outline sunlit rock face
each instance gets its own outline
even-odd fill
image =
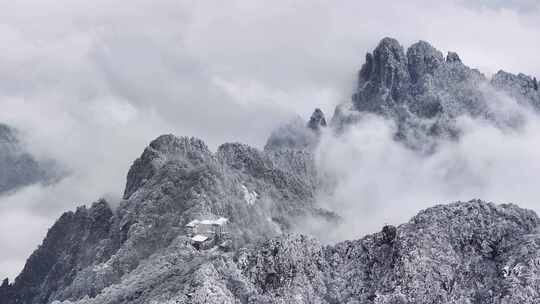
[[[385,38],[365,59],[351,103],[339,105],[329,123],[321,109],[316,109],[307,121],[299,118],[274,130],[262,151],[241,143],[225,143],[212,152],[201,139],[163,134],[152,141],[129,169],[122,203],[114,209],[104,200],[62,215],[49,231],[41,246],[31,255],[20,275],[12,282],[5,280],[0,287],[0,304],[75,303],[81,304],[160,303],[365,303],[382,304],[413,303],[490,303],[494,304],[537,303],[540,296],[540,220],[534,212],[509,204],[498,205],[478,200],[439,205],[421,211],[408,222],[397,226],[381,224],[381,231],[356,240],[323,246],[315,237],[303,235],[313,222],[328,231],[340,223],[339,215],[318,207],[316,203],[323,191],[332,191],[333,182],[318,172],[314,154],[323,135],[336,136],[368,115],[379,115],[395,123],[395,139],[413,149],[428,151],[436,148],[437,140],[459,139],[460,131],[456,120],[462,116],[482,119],[499,127],[518,127],[522,118],[519,111],[501,114],[497,106],[499,101],[509,97],[520,106],[538,109],[538,83],[534,77],[499,72],[491,79],[464,65],[456,53],[443,54],[423,40],[405,50],[395,39]]]
[[[39,182],[44,182],[50,179],[51,172],[46,172],[53,168],[37,162],[30,154],[25,151],[20,142],[16,131],[8,126],[0,123],[0,194],[6,193],[17,189],[21,187],[33,184]]]

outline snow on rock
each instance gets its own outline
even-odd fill
[[[411,147],[428,151],[437,145],[436,141],[441,138],[458,138],[462,128],[456,122],[457,118],[464,115],[476,118],[486,119],[496,125],[513,127],[524,119],[518,110],[510,113],[493,104],[504,103],[507,94],[519,104],[532,107],[538,110],[540,106],[540,94],[537,88],[537,82],[534,77],[521,74],[515,75],[501,71],[496,74],[491,81],[479,71],[465,65],[456,53],[449,53],[446,60],[441,52],[425,41],[419,41],[405,50],[397,40],[385,37],[371,53],[366,54],[366,60],[358,75],[358,84],[352,99],[352,104],[338,105],[330,126],[342,130],[348,125],[356,123],[358,113],[370,113],[385,117],[396,124],[396,137]],[[348,106],[352,106],[353,112],[346,111]]]
[[[241,186],[244,194],[244,199],[248,205],[253,205],[256,201],[258,197],[258,193],[254,191],[249,191],[249,190],[246,186],[242,184]]]
[[[198,242],[203,242],[207,240],[209,238],[207,237],[199,234],[192,237],[192,239],[193,241]]]
[[[223,217],[221,217],[215,220],[208,219],[200,220],[196,219],[191,221],[187,224],[186,223],[186,227],[194,227],[198,225],[217,225],[221,226],[228,222],[228,219]]]
[[[99,265],[94,265],[92,269],[94,270],[92,271],[99,272],[104,271],[112,267],[111,266],[107,261],[106,263],[98,264]]]

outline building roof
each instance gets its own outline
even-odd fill
[[[228,222],[228,219],[223,217],[218,218],[220,219],[212,220],[208,219],[200,220],[196,219],[191,221],[187,224],[186,223],[186,227],[194,227],[200,224],[205,225],[217,225],[221,226]]]
[[[191,238],[193,241],[198,242],[203,242],[207,240],[208,238],[208,237],[201,235],[198,234]]]

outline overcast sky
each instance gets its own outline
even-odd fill
[[[122,192],[128,167],[150,140],[163,133],[202,137],[213,149],[224,141],[239,141],[261,147],[272,128],[296,114],[307,118],[315,107],[321,107],[329,117],[335,105],[349,99],[357,71],[363,63],[365,53],[372,50],[383,36],[395,37],[406,46],[420,39],[428,41],[443,51],[457,51],[465,63],[489,75],[500,69],[540,76],[540,19],[539,2],[535,0],[377,1],[267,1],[93,0],[19,0],[0,2],[0,121],[21,129],[28,148],[39,157],[55,159],[73,174],[52,187],[31,186],[0,200],[0,277],[16,275],[29,255],[41,241],[47,229],[62,212],[93,201],[102,196],[117,199]]]

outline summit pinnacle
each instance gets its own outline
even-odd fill
[[[321,129],[322,127],[326,127],[327,123],[323,111],[318,108],[316,108],[309,120],[308,123],[308,127],[313,130],[317,131]]]

